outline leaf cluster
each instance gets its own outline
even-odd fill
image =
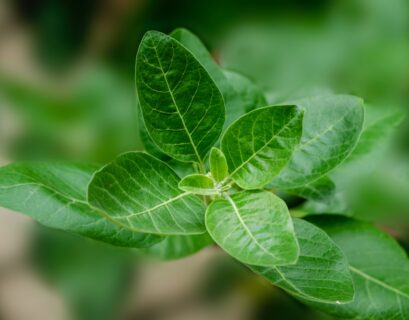
[[[304,219],[294,218],[282,194],[292,194],[317,203],[332,196],[336,186],[330,175],[353,158],[359,158],[372,143],[370,136],[380,134],[374,127],[364,128],[364,105],[362,99],[353,96],[328,94],[300,99],[277,105],[268,105],[262,91],[243,75],[225,70],[217,65],[198,38],[185,29],[178,29],[169,35],[154,31],[147,32],[140,45],[136,61],[136,88],[141,119],[141,133],[147,152],[130,152],[122,154],[102,168],[93,165],[65,163],[16,163],[0,168],[0,206],[27,214],[46,226],[71,232],[119,246],[130,247],[168,259],[181,258],[215,243],[228,254],[304,303],[341,318],[362,319],[407,319],[409,312],[409,262],[404,252],[393,239],[371,225],[351,218],[325,215]]]

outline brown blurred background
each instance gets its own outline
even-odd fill
[[[409,107],[409,2],[405,0],[315,0],[311,1],[245,0],[89,0],[1,0],[0,5],[0,165],[23,159],[67,159],[105,163],[121,152],[140,149],[133,80],[135,54],[142,35],[150,28],[168,33],[178,26],[188,28],[200,37],[223,66],[246,74],[265,91],[270,103],[282,101],[291,96],[330,90],[362,96],[371,108],[371,117],[388,110],[399,110],[407,114]],[[132,320],[202,320],[332,319],[310,310],[253,274],[212,246],[188,258],[170,262],[161,262],[132,251],[120,249],[64,233],[43,228],[25,216],[0,209],[0,320]],[[409,241],[409,122],[407,116],[405,122],[379,147],[383,152],[369,155],[364,165],[374,169],[354,190],[354,210],[359,218],[374,220],[384,229],[396,236],[406,248]]]

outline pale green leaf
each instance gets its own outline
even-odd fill
[[[0,168],[0,206],[26,214],[46,226],[71,232],[120,246],[139,247],[147,247],[159,241],[159,237],[147,234],[133,232],[117,224],[106,216],[104,212],[90,206],[86,201],[86,188],[96,167],[92,165],[79,165],[49,162],[51,163],[17,163]]]
[[[245,191],[236,193],[231,196],[225,194],[225,198],[216,199],[211,203],[206,212],[206,226],[209,233],[217,244],[236,259],[244,263],[262,266],[284,265],[295,263],[297,260],[299,250],[293,227],[292,221],[285,203],[279,198],[273,194],[265,191]]]
[[[268,105],[268,103],[264,94],[260,88],[253,82],[245,76],[237,72],[229,70],[222,70],[227,80],[230,85],[235,90],[236,94],[241,101],[244,109],[244,113],[249,112],[257,108],[264,107]]]
[[[333,181],[327,176],[323,176],[317,180],[308,184],[304,185],[303,187],[284,190],[287,192],[301,197],[306,199],[317,200],[321,200],[330,197],[335,194],[336,187]]]
[[[219,193],[216,189],[215,182],[211,177],[205,175],[199,174],[194,174],[184,177],[179,183],[179,188],[184,191],[200,195],[213,195]]]
[[[223,97],[212,79],[204,68],[197,60],[190,51],[170,36],[154,31],[146,33],[140,45],[137,56],[136,69],[136,83],[138,96],[146,127],[152,139],[161,150],[178,160],[203,163],[204,158],[221,133],[224,122],[225,114]]]
[[[356,145],[360,136],[363,127],[364,115],[363,103],[361,99],[352,96],[340,95],[324,95],[292,102],[305,110],[303,126],[303,133],[300,144],[296,147],[290,161],[278,176],[272,182],[275,187],[284,189],[297,188],[314,181],[325,175],[336,167],[349,156]]]
[[[289,161],[294,149],[299,142],[302,131],[302,126],[303,112],[295,106],[276,106],[257,109],[245,115],[232,124],[227,130],[223,136],[221,143],[221,147],[226,157],[231,178],[243,189],[254,189],[261,188],[275,177]]]
[[[147,154],[140,152],[129,152],[119,156],[112,162],[95,173],[88,190],[88,201],[93,205],[107,212],[113,221],[133,230],[137,231],[168,235],[175,234],[199,234],[205,232],[204,221],[205,206],[199,198],[186,192],[182,192],[178,187],[180,179],[174,171],[163,162]]]
[[[357,319],[388,320],[392,319],[407,320],[409,313],[409,261],[406,253],[393,238],[381,232],[370,224],[346,218],[336,217],[324,217],[311,220],[325,230],[346,255],[353,278],[355,289],[355,298],[353,302],[343,305],[331,305],[315,303],[312,305],[340,318]]]
[[[212,176],[217,182],[221,182],[222,181],[227,177],[228,173],[228,167],[226,159],[223,153],[220,149],[214,147],[211,149],[210,158],[210,171]]]
[[[210,236],[206,233],[201,235],[194,235],[166,236],[164,240],[156,244],[149,248],[143,250],[144,253],[158,258],[162,260],[171,260],[183,258],[191,255],[212,244],[213,242]]]
[[[275,267],[268,267],[250,266],[250,268],[295,297],[303,300],[334,304],[339,304],[353,301],[354,294],[354,288],[347,260],[344,254],[325,232],[312,224],[300,219],[293,218],[293,222],[300,249],[300,255],[296,264],[287,266]]]

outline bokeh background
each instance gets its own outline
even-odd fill
[[[135,54],[142,35],[150,28],[168,33],[177,27],[189,28],[201,38],[221,65],[246,75],[264,90],[271,104],[291,97],[330,91],[362,96],[368,105],[367,126],[389,113],[409,113],[409,2],[405,0],[290,0],[194,0],[1,0],[0,5],[0,165],[18,160],[59,159],[105,163],[121,152],[141,149],[133,79]],[[333,319],[310,310],[253,274],[214,247],[208,248],[188,258],[167,262],[79,237],[41,227],[23,215],[0,209],[0,320],[133,320],[204,320]],[[384,230],[395,236],[405,248],[409,247],[409,116],[396,128],[378,136],[373,150],[351,168],[346,183],[351,185],[350,204],[356,217],[375,221]]]

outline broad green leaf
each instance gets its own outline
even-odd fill
[[[17,163],[0,168],[0,206],[26,214],[46,226],[75,233],[119,246],[134,247],[147,247],[159,241],[159,237],[147,234],[133,232],[115,223],[103,212],[90,206],[86,201],[86,188],[96,167],[92,165],[80,165],[57,163]]]
[[[297,262],[299,249],[293,226],[292,221],[285,203],[279,198],[273,194],[265,191],[245,191],[236,193],[231,196],[225,194],[225,198],[216,199],[211,203],[206,212],[206,226],[209,233],[217,244],[236,259],[244,263],[262,266],[285,265]]]
[[[275,177],[289,161],[294,149],[299,142],[302,131],[302,126],[303,112],[295,106],[276,106],[257,109],[245,115],[232,124],[227,130],[222,138],[221,145],[222,150],[226,157],[231,178],[243,189],[254,189],[261,188]]]
[[[305,185],[303,187],[284,190],[287,192],[301,197],[306,199],[317,200],[321,200],[332,196],[335,192],[336,187],[333,181],[327,176],[323,176],[323,177],[315,181]]]
[[[136,69],[136,84],[139,101],[144,118],[146,127],[152,139],[161,150],[178,160],[182,161],[203,163],[204,158],[221,133],[224,122],[225,114],[223,97],[216,85],[205,69],[197,60],[190,51],[173,38],[159,32],[151,31],[146,33],[140,45],[137,56]]]
[[[272,183],[276,188],[289,189],[297,188],[314,181],[323,176],[336,167],[348,157],[356,145],[360,136],[363,127],[364,113],[363,103],[361,99],[352,96],[340,95],[326,95],[300,100],[293,103],[306,110],[303,123],[303,132],[300,144],[295,149],[290,161],[277,177],[275,177]]]
[[[344,254],[325,232],[312,224],[300,219],[293,218],[294,226],[300,249],[299,259],[295,265],[276,267],[268,267],[250,266],[250,268],[295,297],[303,300],[334,304],[339,304],[352,301],[354,296],[354,289],[350,272],[347,260]]]
[[[178,28],[171,33],[171,36],[184,45],[196,58],[205,68],[216,84],[224,98],[226,110],[225,128],[235,120],[250,110],[267,105],[265,98],[261,91],[257,86],[244,76],[232,71],[223,70],[214,60],[204,45],[198,37],[186,29]]]
[[[341,318],[384,320],[394,319],[407,320],[409,313],[409,261],[406,253],[393,238],[381,232],[370,224],[346,218],[336,217],[320,217],[312,221],[325,230],[334,241],[346,255],[353,278],[355,290],[355,298],[353,302],[343,305],[329,305],[315,303],[312,305]]]
[[[137,231],[168,235],[177,234],[199,234],[205,232],[204,221],[205,208],[203,202],[197,197],[187,192],[183,192],[177,187],[180,179],[174,171],[163,162],[147,154],[140,152],[129,152],[119,156],[113,161],[95,173],[90,183],[88,191],[88,200],[92,205],[105,211],[113,221],[133,230]]]
[[[200,195],[213,195],[218,193],[215,185],[215,181],[210,177],[205,175],[199,174],[194,174],[184,177],[179,183],[179,188],[184,191]]]
[[[222,181],[227,177],[228,173],[228,168],[226,159],[223,153],[220,149],[214,147],[211,149],[210,158],[210,171],[212,176],[217,182],[221,182]]]
[[[159,258],[163,260],[171,260],[183,258],[193,254],[212,244],[213,242],[210,236],[206,233],[201,235],[194,235],[172,236],[168,236],[162,241],[156,244],[149,248],[143,250],[143,252],[149,255]]]

